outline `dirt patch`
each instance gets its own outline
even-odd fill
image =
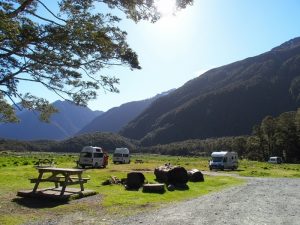
[[[26,225],[56,225],[91,224],[91,225],[96,224],[106,224],[108,219],[110,218],[106,218],[106,215],[101,204],[103,196],[99,194],[97,195],[91,196],[79,199],[73,200],[67,203],[70,210],[64,211],[63,208],[61,212],[51,211],[51,213],[47,212],[43,220],[39,220],[33,221],[26,223]],[[86,210],[89,208],[93,208],[93,212]]]
[[[97,195],[90,196],[74,200],[70,201],[69,204],[72,205],[81,203],[85,203],[89,205],[100,205],[102,201],[103,197],[101,194],[97,194]]]

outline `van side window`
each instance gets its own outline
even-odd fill
[[[123,154],[123,157],[128,157],[130,155],[126,154]]]
[[[82,156],[80,157],[88,158],[92,158],[92,153],[88,152],[84,152],[80,154]]]
[[[102,158],[103,157],[103,153],[94,153],[94,158]]]

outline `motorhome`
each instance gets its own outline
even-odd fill
[[[222,151],[218,152],[213,152],[211,155],[211,159],[209,162],[209,166],[210,170],[215,169],[221,169],[219,170],[229,169],[234,170],[238,168],[238,156],[236,152],[233,152]]]
[[[83,168],[87,167],[87,166],[95,168],[99,168],[101,167],[105,168],[107,166],[108,162],[108,155],[106,152],[105,153],[101,147],[85,146],[82,150],[79,158],[78,165]]]
[[[125,147],[121,148],[116,148],[113,155],[113,163],[130,163],[130,153],[128,148],[124,148]]]
[[[268,163],[281,164],[283,161],[281,157],[273,156],[275,157],[270,157],[268,161]]]

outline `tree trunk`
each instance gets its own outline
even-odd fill
[[[161,166],[157,168],[155,168],[154,173],[156,177],[157,181],[169,184],[179,185],[182,184],[186,184],[188,181],[188,175],[186,169],[182,167],[178,166],[174,167],[169,165],[164,165],[166,166]]]
[[[127,174],[126,187],[126,189],[138,189],[143,185],[145,180],[145,176],[140,172],[131,172]]]
[[[188,170],[189,181],[196,182],[202,182],[204,181],[204,177],[202,173],[197,169],[193,169],[189,171]]]

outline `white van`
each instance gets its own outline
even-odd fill
[[[78,165],[83,168],[84,168],[87,166],[89,166],[95,168],[103,167],[104,168],[107,166],[108,162],[108,154],[101,149],[103,148],[99,147],[87,146],[83,148],[80,154]]]
[[[127,148],[116,148],[113,155],[113,163],[130,163],[130,156],[129,149]]]
[[[238,156],[236,152],[233,152],[221,151],[219,152],[213,152],[211,155],[212,159],[209,162],[209,166],[210,170],[215,169],[219,169],[223,170],[226,169],[230,169],[234,170],[238,168]]]
[[[281,164],[283,161],[281,157],[279,157],[273,156],[275,157],[270,157],[268,161],[268,163]]]

